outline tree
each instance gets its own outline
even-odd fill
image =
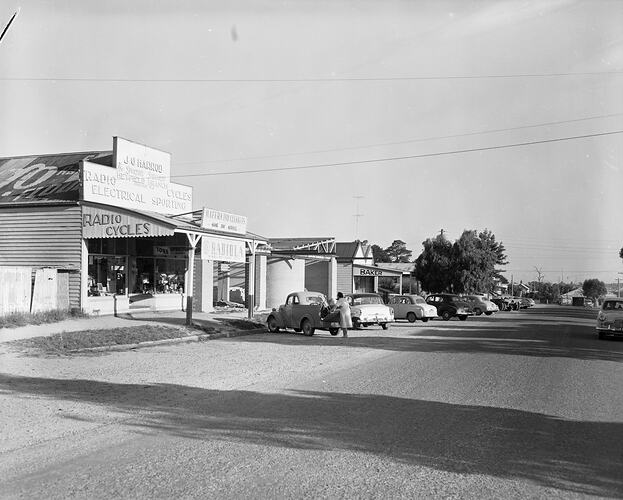
[[[507,264],[504,246],[495,241],[495,237],[491,231],[487,230],[478,233],[474,230],[465,230],[461,236],[453,245],[454,272],[453,281],[453,290],[458,293],[467,292],[477,292],[492,291],[494,284],[494,278],[498,278],[500,274],[495,265]]]
[[[412,256],[412,251],[407,249],[405,241],[399,240],[394,240],[392,244],[384,250],[384,251],[389,258],[389,262],[400,262],[404,263],[409,262]]]
[[[452,244],[443,235],[439,235],[434,238],[429,238],[423,242],[424,249],[420,255],[416,260],[416,265],[414,274],[416,279],[422,284],[423,289],[435,293],[450,290],[453,275]]]
[[[589,298],[596,299],[601,296],[606,295],[607,291],[605,283],[597,279],[588,279],[583,282],[582,288],[584,296]]]
[[[622,247],[619,253],[619,256],[622,260],[623,258],[623,247]]]
[[[496,278],[503,278],[500,271],[495,266],[507,264],[504,246],[501,242],[497,242],[492,232],[487,229],[479,233],[475,230],[465,230],[459,239],[453,245],[443,235],[439,235],[433,239],[428,239],[423,243],[424,249],[416,261],[415,277],[422,283],[423,288],[431,292],[452,291],[457,293],[466,292],[479,292],[492,291]]]
[[[391,262],[390,256],[387,254],[386,250],[382,249],[381,247],[375,244],[374,243],[371,247],[372,252],[374,261],[375,263],[386,262]]]

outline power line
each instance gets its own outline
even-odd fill
[[[322,83],[345,82],[374,82],[397,81],[424,81],[457,80],[499,79],[522,78],[539,78],[562,77],[614,75],[622,75],[623,71],[612,71],[608,72],[598,72],[536,73],[497,75],[448,75],[389,77],[362,77],[298,78],[168,78],[128,78],[72,77],[1,77],[0,81],[39,81],[62,82],[96,82],[119,83]]]
[[[614,113],[612,114],[602,115],[566,120],[547,122],[536,124],[504,128],[483,130],[458,134],[411,139],[381,143],[376,143],[367,145],[316,150],[301,152],[276,154],[272,155],[265,155],[216,160],[184,162],[176,162],[175,165],[205,164],[238,161],[243,161],[263,159],[268,159],[313,154],[356,150],[361,149],[398,145],[411,143],[462,137],[519,130],[547,126],[581,122],[590,120],[623,116],[623,113]]]
[[[493,150],[505,149],[524,146],[550,143],[580,139],[605,136],[623,133],[623,130],[605,132],[576,136],[572,136],[534,141],[476,148],[464,149],[421,154],[395,157],[384,157],[372,159],[343,162],[317,164],[289,167],[279,167],[250,170],[242,170],[226,172],[187,174],[172,175],[171,178],[212,176],[223,175],[231,175],[253,173],[260,173],[321,168],[347,166],[359,164],[364,164],[434,157],[474,152]]]
[[[12,23],[18,14],[19,12],[19,8],[13,15],[0,35],[0,41],[2,40]]]

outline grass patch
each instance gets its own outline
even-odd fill
[[[29,325],[36,325],[59,322],[66,319],[81,318],[88,317],[88,315],[79,309],[73,309],[71,310],[55,310],[43,312],[31,313],[12,313],[8,315],[0,317],[0,328],[14,328]]]
[[[221,318],[220,322],[229,326],[236,329],[243,330],[250,330],[264,327],[264,324],[256,320],[241,319],[237,319]]]
[[[97,330],[89,330],[77,332],[70,332],[14,341],[9,343],[12,348],[20,349],[37,350],[49,354],[63,354],[82,349],[120,345],[137,344],[142,342],[182,338],[189,336],[189,332],[178,328],[156,325],[137,326]]]

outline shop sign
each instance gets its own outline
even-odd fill
[[[204,235],[201,244],[201,258],[205,260],[215,261],[236,262],[244,263],[246,259],[245,242],[242,240],[237,240]]]
[[[83,207],[82,225],[83,227],[83,238],[112,238],[166,236],[174,234],[174,227],[168,227],[153,221],[130,215],[107,210],[99,209],[92,207]]]
[[[169,247],[158,246],[154,246],[153,248],[153,252],[154,256],[169,256],[171,255],[171,251]]]
[[[400,274],[394,271],[385,270],[379,269],[358,267],[354,267],[354,274],[357,276],[367,276],[378,277],[389,276],[394,277]]]
[[[119,171],[119,176],[129,181],[141,182],[147,179],[161,180],[167,182],[170,180],[170,172],[171,154],[119,137],[113,137],[113,166]]]
[[[207,208],[203,209],[201,226],[204,228],[209,229],[239,234],[246,234],[247,222],[247,217]]]
[[[162,180],[144,178],[142,182],[139,178],[128,179],[122,172],[115,168],[84,161],[82,164],[83,200],[135,210],[149,211],[164,214],[175,214],[192,212],[192,187],[177,184]]]

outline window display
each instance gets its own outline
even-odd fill
[[[126,294],[126,257],[104,256],[90,256],[88,270],[88,296],[121,295]]]

